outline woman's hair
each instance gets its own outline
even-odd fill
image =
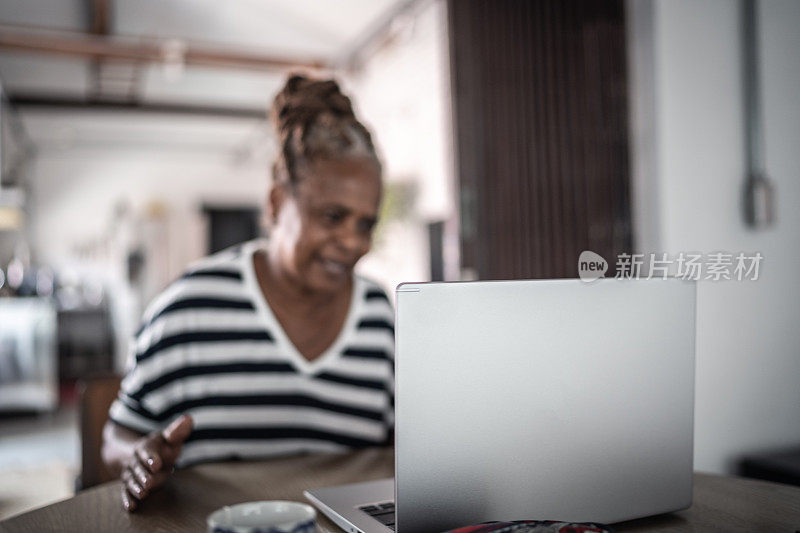
[[[317,158],[360,158],[371,159],[381,167],[369,132],[356,118],[349,98],[343,94],[335,80],[317,80],[298,75],[292,75],[275,98],[271,109],[270,118],[279,143],[279,151],[272,169],[275,182],[296,185],[299,179],[297,169]]]

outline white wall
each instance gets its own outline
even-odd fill
[[[138,217],[147,220],[147,208],[159,204],[165,208],[166,230],[170,239],[165,276],[174,276],[181,272],[187,263],[205,252],[205,235],[202,231],[200,206],[205,202],[213,204],[236,203],[259,206],[266,197],[267,171],[263,167],[238,169],[229,164],[221,154],[204,155],[200,153],[187,157],[177,157],[145,151],[127,150],[80,150],[67,153],[43,154],[33,162],[31,181],[34,185],[32,223],[33,243],[41,263],[62,264],[75,256],[77,250],[92,242],[101,240],[115,223],[115,207],[121,202],[127,203]]]
[[[732,474],[737,460],[745,453],[798,445],[800,436],[800,277],[800,111],[800,2],[793,0],[759,1],[762,99],[764,109],[766,170],[777,189],[777,226],[765,231],[753,231],[745,227],[739,206],[745,172],[739,3],[728,0],[633,0],[629,3],[633,94],[635,221],[640,252],[760,252],[764,257],[759,281],[699,282],[698,311],[695,442],[695,469]]]
[[[361,262],[360,270],[380,279],[389,291],[402,281],[425,281],[430,279],[430,265],[427,223],[444,220],[450,222],[445,254],[447,273],[451,278],[458,273],[457,256],[457,228],[452,225],[456,216],[452,164],[452,138],[450,110],[449,59],[447,41],[445,1],[421,2],[417,11],[400,20],[402,24],[390,40],[378,48],[359,70],[346,78],[347,88],[352,92],[359,116],[371,130],[384,163],[384,176],[387,182],[410,184],[416,192],[414,209],[405,220],[386,225],[383,244]]]

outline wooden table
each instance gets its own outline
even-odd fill
[[[80,493],[74,497],[0,522],[0,532],[32,531],[187,532],[205,532],[205,517],[220,506],[255,500],[280,499],[303,501],[302,490],[344,483],[376,479],[393,476],[393,449],[366,449],[343,455],[309,455],[269,461],[199,465],[176,473],[167,485],[143,504],[137,512],[130,514],[121,509],[119,482],[108,483]],[[617,524],[613,527],[618,531],[700,532],[709,531],[800,531],[800,488],[760,481],[695,473],[694,505],[685,511]],[[321,515],[321,531],[340,532],[338,528]]]

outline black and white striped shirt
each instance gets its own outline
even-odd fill
[[[207,461],[274,456],[299,452],[332,451],[387,444],[393,428],[393,369],[394,339],[393,310],[386,294],[374,281],[355,275],[350,308],[342,331],[327,351],[311,362],[304,358],[289,340],[268,305],[256,279],[252,256],[264,242],[252,241],[201,260],[156,298],[145,314],[143,326],[137,334],[131,354],[131,366],[110,412],[111,419],[120,425],[144,433],[160,429],[183,413],[193,416],[195,427],[184,447],[178,466]]]

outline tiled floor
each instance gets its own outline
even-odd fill
[[[53,414],[7,418],[0,418],[0,520],[8,517],[73,495],[75,477],[79,469],[80,451],[76,409],[67,407]]]

